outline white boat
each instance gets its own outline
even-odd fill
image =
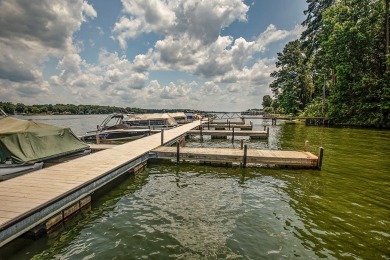
[[[179,126],[175,119],[166,113],[161,114],[155,113],[157,114],[110,114],[101,124],[97,126],[97,130],[87,132],[86,134],[80,137],[80,139],[89,142],[96,142],[97,136],[101,142],[123,142],[141,138],[150,134],[152,129],[153,130],[165,129]]]

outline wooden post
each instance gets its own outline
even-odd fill
[[[230,121],[228,121],[228,130],[230,130]]]
[[[267,129],[267,138],[269,138],[269,126]]]
[[[100,136],[98,130],[96,133],[96,144],[100,144]]]
[[[251,121],[250,120],[251,130],[253,130],[253,122]]]
[[[203,129],[202,131],[203,127],[200,127],[200,135],[202,139],[203,135]]]
[[[165,144],[164,143],[164,129],[161,129],[161,145]]]
[[[264,131],[266,131],[266,126],[264,126]]]
[[[304,151],[307,152],[308,150],[309,142],[310,141],[306,140],[304,146]]]
[[[246,168],[247,158],[247,146],[245,143],[244,147],[244,151],[243,162],[243,168]]]
[[[322,166],[323,157],[324,153],[324,151],[323,147],[320,147],[318,159],[317,168],[319,170],[321,170]]]
[[[180,145],[181,147],[185,147],[185,138],[182,138],[180,141]]]
[[[240,141],[240,149],[243,150],[243,144],[244,140],[242,138]]]
[[[232,129],[232,142],[234,142],[234,126]]]
[[[210,120],[208,120],[208,130],[210,130]]]
[[[176,162],[179,163],[180,159],[180,141],[177,141],[176,146],[177,149],[176,154]]]

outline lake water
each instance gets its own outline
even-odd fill
[[[248,148],[294,150],[302,150],[305,140],[309,140],[309,150],[316,155],[320,146],[324,147],[325,153],[322,171],[251,167],[244,169],[237,167],[230,168],[181,163],[150,164],[141,174],[127,179],[117,187],[92,202],[91,210],[80,213],[56,232],[45,238],[26,243],[18,250],[9,247],[1,253],[7,259],[209,259],[276,259],[287,258],[316,259],[320,258],[341,259],[390,259],[390,131],[366,129],[334,128],[284,124],[280,122],[275,127],[267,120],[252,120],[255,129],[262,130],[264,125],[270,127],[270,137],[268,141],[254,141],[244,138]],[[70,127],[78,136],[94,128],[106,117],[101,115],[87,116],[55,116],[29,117],[41,122]],[[204,139],[202,143],[196,138],[187,142],[186,146],[221,147],[240,147],[240,141]]]

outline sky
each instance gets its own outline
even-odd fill
[[[80,104],[163,109],[187,109],[236,112],[261,107],[263,95],[272,95],[268,85],[273,81],[270,74],[274,71],[277,53],[282,51],[286,43],[299,37],[304,28],[300,24],[305,18],[303,11],[308,8],[305,0],[90,0],[41,0],[37,1],[19,0],[0,0],[0,101],[27,104]]]

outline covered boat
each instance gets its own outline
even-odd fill
[[[178,124],[174,118],[167,113],[153,113],[151,114],[128,114],[124,116],[122,122],[130,126],[134,127],[138,127],[154,129],[169,128],[176,127]]]
[[[169,113],[169,115],[175,119],[178,124],[184,124],[190,122],[187,117],[187,115],[183,112],[177,112],[173,113]]]
[[[11,117],[1,117],[0,122],[0,179],[4,179],[15,176],[16,164],[21,169],[25,168],[31,170],[31,165],[35,169],[43,166],[37,163],[61,157],[72,156],[79,153],[85,154],[85,150],[89,150],[89,146],[77,138],[70,128],[59,127],[33,121],[27,120],[23,120]],[[30,167],[21,167],[23,166],[30,166]]]

